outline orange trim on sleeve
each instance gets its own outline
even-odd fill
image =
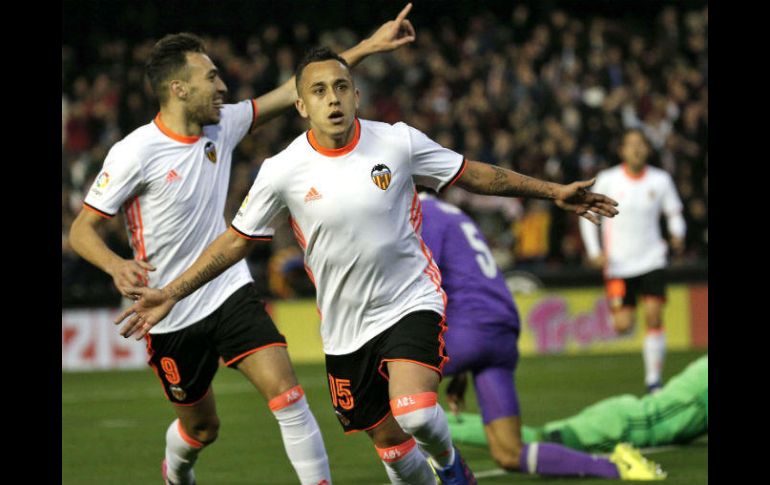
[[[249,355],[269,347],[279,346],[282,347],[287,347],[287,343],[276,342],[252,349],[237,356],[230,360],[224,363],[228,368],[233,364],[238,362]]]
[[[161,113],[159,112],[153,120],[156,125],[161,132],[168,137],[178,142],[188,144],[192,144],[198,141],[201,137],[200,135],[196,136],[187,136],[176,133],[166,126],[163,122],[161,118]]]
[[[468,162],[467,158],[463,158],[463,163],[462,161],[461,167],[458,172],[440,191],[441,192],[445,191],[448,188],[454,184],[460,178],[461,178],[467,167]]]
[[[228,227],[237,235],[245,239],[251,240],[262,241],[271,241],[273,236],[262,236],[254,237],[242,232],[233,226],[232,225]]]
[[[395,446],[384,448],[382,448],[375,446],[375,448],[382,461],[389,463],[392,463],[400,460],[412,450],[416,445],[416,440],[412,437],[405,442]]]
[[[312,148],[321,154],[328,157],[336,157],[344,155],[352,151],[357,145],[359,141],[361,129],[360,128],[360,122],[357,117],[355,120],[355,129],[353,138],[350,143],[340,148],[334,149],[326,148],[319,145],[311,129],[308,131],[307,136],[308,141]]]
[[[252,113],[252,122],[249,129],[249,133],[251,133],[256,127],[256,121],[258,117],[258,106],[256,100],[257,99],[251,99]]]
[[[271,411],[275,412],[290,406],[301,399],[305,394],[301,385],[297,385],[284,392],[268,401],[268,405]]]
[[[111,215],[96,208],[84,202],[83,204],[83,208],[92,212],[98,215],[103,218],[108,219],[110,219],[114,217],[114,215]]]
[[[414,411],[436,405],[438,396],[436,392],[429,392],[431,391],[414,394],[400,396],[390,400],[390,406],[394,416],[399,416]]]
[[[178,431],[180,435],[186,443],[195,448],[201,449],[201,448],[205,447],[205,444],[201,442],[196,440],[188,435],[185,431],[181,423],[181,421],[177,420],[178,427]]]

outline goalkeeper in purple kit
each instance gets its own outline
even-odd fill
[[[533,474],[557,476],[593,476],[611,479],[660,480],[666,476],[656,464],[643,458],[637,450],[625,444],[618,445],[609,459],[575,451],[554,443],[522,443],[519,405],[514,378],[518,357],[519,315],[502,273],[494,260],[486,242],[475,223],[458,208],[437,199],[427,190],[420,193],[423,217],[422,236],[442,274],[442,286],[448,297],[446,314],[447,330],[444,337],[450,360],[444,368],[444,375],[456,375],[447,389],[450,410],[459,411],[465,386],[464,377],[468,371],[472,373],[491,456],[503,469]]]

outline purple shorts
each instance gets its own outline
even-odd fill
[[[484,424],[500,418],[520,415],[518,396],[515,387],[514,374],[518,360],[517,333],[509,329],[484,328],[484,330],[470,330],[461,328],[454,331],[450,325],[445,335],[446,349],[450,359],[443,369],[443,375],[452,375],[468,371],[472,373],[478,401]]]

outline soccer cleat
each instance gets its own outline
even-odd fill
[[[662,385],[660,381],[659,381],[652,384],[649,384],[645,387],[647,387],[647,393],[649,394],[653,394],[661,390],[663,386]]]
[[[645,458],[638,450],[628,443],[619,443],[615,448],[610,457],[610,461],[617,465],[621,480],[637,480],[642,481],[663,480],[668,476],[661,468],[659,464]]]
[[[168,479],[167,474],[167,466],[165,458],[162,462],[161,469],[162,473],[162,477],[164,481],[164,485],[176,485]],[[196,485],[196,483],[194,479],[191,485]]]
[[[477,482],[472,472],[469,468],[460,454],[458,449],[454,446],[455,456],[454,462],[446,468],[442,469],[435,467],[431,460],[427,460],[433,470],[434,474],[439,485],[477,485]]]

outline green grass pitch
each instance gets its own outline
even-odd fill
[[[78,373],[62,373],[62,485],[116,484],[129,485],[161,484],[160,471],[166,428],[174,416],[154,373],[149,368],[145,371]],[[218,441],[202,454],[196,466],[197,481],[203,485],[272,484],[278,485],[298,483],[284,452],[278,428],[264,401],[239,372],[221,368],[214,382],[221,427]],[[612,355],[524,357],[520,360],[517,379],[524,423],[539,425],[548,420],[565,417],[600,399],[614,394],[643,392],[643,367],[640,353]],[[323,365],[296,365],[296,371],[324,435],[335,484],[387,484],[387,477],[368,437],[363,433],[344,436],[331,407]],[[669,475],[666,484],[706,484],[708,480],[708,442],[706,436],[687,446],[654,450],[650,457],[660,463]],[[608,483],[597,479],[554,479],[501,473],[484,448],[463,447],[461,451],[481,483],[535,483],[541,485],[571,481],[582,485]],[[666,363],[665,378],[677,373],[705,351],[669,352]],[[475,397],[470,389],[467,398],[469,411],[477,411]]]

